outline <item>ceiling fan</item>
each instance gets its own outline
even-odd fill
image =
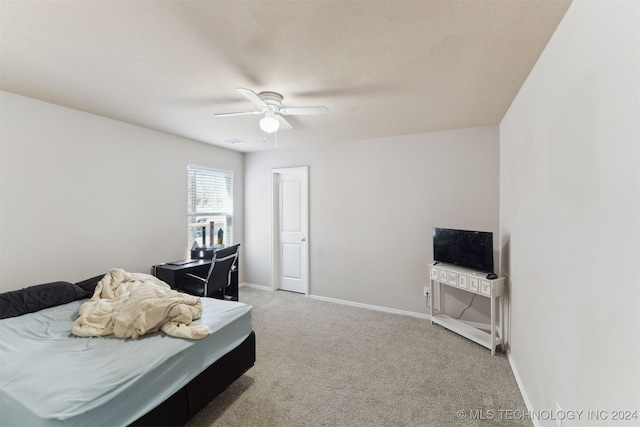
[[[222,113],[215,114],[216,117],[224,117],[257,114],[264,114],[264,116],[260,121],[260,128],[267,133],[273,133],[280,129],[285,131],[293,128],[282,116],[291,115],[325,115],[329,112],[328,108],[324,106],[298,107],[282,108],[282,95],[275,92],[265,91],[258,94],[249,89],[239,87],[235,89],[261,109],[257,111]]]

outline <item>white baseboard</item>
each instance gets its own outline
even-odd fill
[[[355,307],[363,308],[390,313],[414,317],[430,320],[430,316],[427,314],[413,312],[385,307],[366,304],[349,301],[326,297],[314,295],[309,294],[309,298]]]
[[[379,311],[413,317],[430,320],[430,315],[426,313],[420,313],[390,308],[386,307],[367,304],[321,296],[310,294],[307,297],[314,299],[350,306],[369,309]],[[244,282],[238,285],[241,287],[246,287],[268,291],[272,291],[271,287]],[[462,321],[476,328],[486,330],[490,330],[490,325],[482,323],[466,321]]]
[[[530,401],[528,397],[520,376],[512,358],[511,354],[509,349],[507,349],[506,354],[513,373],[518,387],[522,396],[524,402],[529,412],[530,411],[534,411]],[[540,427],[540,420],[536,418],[532,417],[531,421],[534,425],[534,427]]]
[[[267,286],[254,284],[245,282],[239,284],[239,287],[246,287],[263,290],[267,291],[271,291],[272,290],[271,288]]]
[[[326,297],[309,294],[308,297],[310,298],[339,304],[369,309],[408,316],[426,319],[429,320],[430,316],[426,314],[407,311],[372,305],[354,302]],[[239,287],[246,287],[269,291],[273,291],[270,287],[262,285],[258,285],[244,282],[244,283],[239,284]]]

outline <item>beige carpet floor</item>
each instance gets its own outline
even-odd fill
[[[417,426],[532,426],[526,415],[526,408],[506,356],[499,353],[492,357],[489,350],[436,325],[431,326],[427,320],[305,298],[303,295],[279,291],[274,292],[242,287],[239,300],[253,305],[253,321],[257,342],[257,361],[253,367],[191,420],[188,426],[273,427],[329,426],[333,427]]]

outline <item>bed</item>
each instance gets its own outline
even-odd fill
[[[252,327],[252,307],[245,303],[202,298],[203,316],[198,321],[208,326],[212,333],[203,339],[192,340],[172,337],[160,331],[151,333],[134,340],[111,336],[86,338],[72,335],[70,331],[80,306],[93,294],[92,290],[101,276],[77,283],[54,282],[0,295],[0,426],[24,425],[45,427],[98,425],[107,426],[146,425],[150,426],[183,425],[216,396],[247,371],[255,363],[255,337]]]

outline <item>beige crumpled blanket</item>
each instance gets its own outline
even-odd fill
[[[131,273],[113,267],[98,284],[92,297],[80,306],[79,315],[72,327],[72,334],[83,337],[113,335],[118,337],[135,339],[145,334],[161,330],[174,337],[197,339],[203,338],[211,332],[207,326],[193,321],[202,317],[202,303],[199,297],[188,295],[171,289],[169,285],[151,275],[142,273]]]

